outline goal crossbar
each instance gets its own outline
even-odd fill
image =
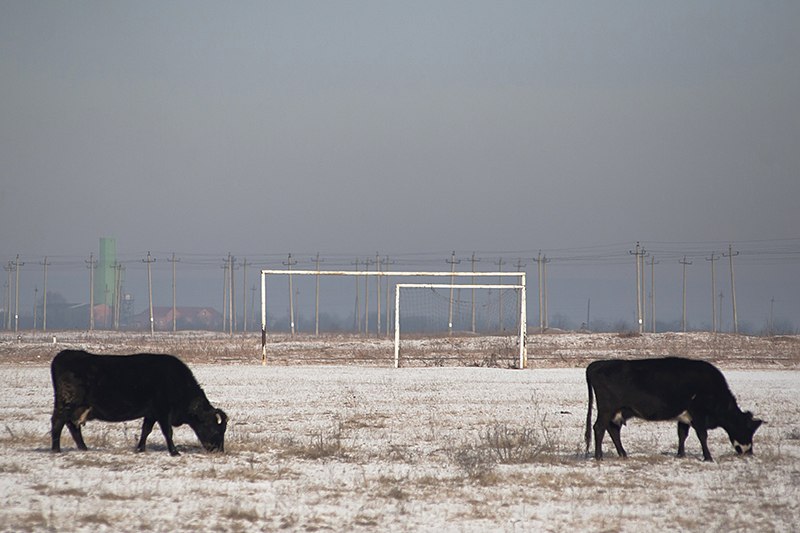
[[[526,321],[526,276],[525,272],[488,272],[442,271],[383,271],[321,270],[268,269],[261,269],[261,331],[262,365],[266,363],[267,307],[267,300],[266,279],[267,275],[303,275],[326,276],[385,277],[448,277],[452,279],[459,278],[518,278],[517,284],[511,285],[498,284],[497,287],[507,288],[517,288],[521,289],[520,352],[520,368],[525,368],[527,364],[527,354],[525,345]],[[458,285],[452,283],[448,284],[438,284],[445,288],[479,288],[483,286],[489,289],[489,285],[471,284],[464,284]],[[398,367],[397,350],[397,345],[396,348],[395,366]],[[419,284],[397,284],[406,286],[421,285]]]
[[[395,287],[395,316],[394,361],[395,369],[400,367],[400,308],[400,294],[402,289],[408,288],[447,289],[495,289],[499,290],[514,289],[520,289],[520,315],[518,337],[519,348],[518,353],[518,364],[520,369],[526,368],[527,364],[526,333],[526,284],[441,284],[419,283],[398,283]]]

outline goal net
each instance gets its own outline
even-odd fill
[[[527,364],[524,341],[525,323],[525,272],[436,272],[320,270],[261,270],[261,328],[262,363],[266,363],[268,352],[271,360],[289,363],[296,362],[381,362],[398,364],[418,365],[445,364],[443,339],[448,341],[452,364],[470,365],[496,362],[493,366],[510,366],[504,354],[516,353],[515,366],[524,368]],[[402,327],[404,344],[402,357],[396,330],[398,326]],[[402,303],[398,308],[395,295],[402,284]],[[402,324],[396,320],[398,311],[403,317]],[[423,289],[412,285],[429,285]]]
[[[524,285],[494,284],[456,284],[400,283],[395,286],[395,367],[411,363],[429,366],[443,366],[450,361],[469,366],[515,367],[522,368],[526,365],[525,336]]]

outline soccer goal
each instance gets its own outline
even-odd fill
[[[525,272],[507,272],[403,271],[264,269],[261,273],[261,330],[262,364],[266,364],[268,332],[271,353],[288,353],[284,339],[315,344],[303,356],[341,351],[335,344],[345,338],[356,358],[391,361],[393,348],[395,367],[408,361],[411,350],[403,350],[399,343],[413,340],[417,346],[413,349],[418,355],[427,349],[422,341],[427,337],[433,339],[464,337],[483,337],[514,345],[514,365],[525,369],[527,362],[525,340],[526,325]],[[433,300],[435,304],[420,304],[419,295],[424,295]],[[404,329],[402,339],[397,334],[398,324]],[[397,321],[398,312],[403,315],[403,324]],[[413,285],[429,285],[425,289]],[[472,342],[472,350],[480,344]],[[481,299],[481,294],[493,297]],[[400,290],[396,285],[407,285]],[[399,291],[403,293],[398,304]],[[421,357],[416,359],[428,365]]]
[[[496,366],[504,361],[520,368],[527,367],[525,284],[464,284],[398,283],[395,288],[394,364],[396,368],[401,366],[401,358],[419,357],[429,361],[456,355],[460,352],[473,354],[470,363]],[[481,353],[482,361],[474,359],[475,353]]]

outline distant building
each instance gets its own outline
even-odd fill
[[[211,307],[177,307],[175,315],[176,328],[180,330],[221,330],[223,322],[222,314]],[[171,331],[173,327],[173,307],[153,307],[153,317],[154,329],[160,331]],[[133,330],[149,330],[150,316],[149,309],[132,317],[126,329]]]

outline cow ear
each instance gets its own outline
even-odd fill
[[[223,424],[223,423],[227,422],[227,417],[225,413],[220,409],[216,409],[215,412],[217,423],[219,425]]]

